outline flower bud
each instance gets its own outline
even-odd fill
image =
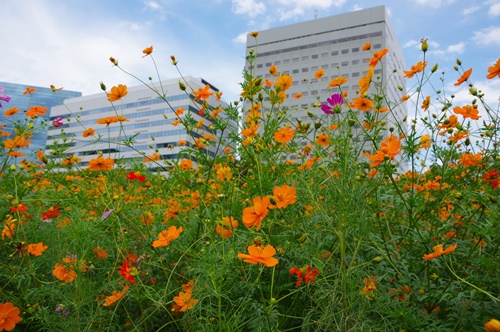
[[[425,53],[428,49],[427,38],[423,38],[422,40],[421,38],[421,50]]]
[[[437,72],[438,66],[438,64],[436,64],[432,67],[431,71],[433,74],[436,70]]]
[[[111,57],[108,59],[116,66],[118,66],[118,62],[115,58]]]
[[[170,59],[172,60],[172,64],[175,65],[177,65],[178,62],[173,54],[172,56],[171,54]]]
[[[101,90],[106,91],[106,85],[102,82],[100,82],[100,86]]]

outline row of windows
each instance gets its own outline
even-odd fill
[[[120,106],[120,109],[126,109],[144,106],[156,104],[165,103],[165,101],[159,98],[154,99],[141,101],[129,103],[126,103]],[[118,109],[113,106],[104,107],[85,111],[78,112],[74,115],[84,116],[87,115],[104,113],[109,112],[115,111]],[[195,98],[191,95],[182,94],[178,95],[166,97],[167,102],[171,102],[181,100],[186,100]],[[69,116],[72,114],[69,113],[64,115],[59,116]],[[58,117],[58,116],[54,116],[50,118],[52,120]]]
[[[379,31],[368,34],[357,35],[353,36],[336,39],[329,40],[321,42],[308,44],[276,50],[267,52],[259,53],[257,56],[258,58],[263,57],[284,53],[319,47],[358,40],[373,38],[382,36],[383,32]],[[332,54],[333,56],[338,54],[337,50],[337,54]],[[347,54],[349,50],[347,49]]]

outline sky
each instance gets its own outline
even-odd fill
[[[452,86],[459,76],[453,69],[457,58],[461,59],[464,69],[474,67],[471,78],[496,108],[500,94],[500,79],[486,80],[487,69],[500,57],[500,0],[398,0],[388,1],[366,0],[129,0],[112,1],[92,0],[0,0],[0,19],[3,27],[0,31],[0,81],[30,85],[63,87],[68,90],[80,91],[85,95],[101,93],[99,82],[104,82],[109,88],[120,83],[132,86],[141,84],[137,80],[114,67],[109,60],[110,55],[117,59],[121,67],[143,80],[153,78],[170,79],[180,77],[170,59],[171,54],[176,56],[181,74],[204,78],[222,91],[227,102],[238,99],[244,64],[245,46],[247,33],[381,5],[385,5],[404,55],[407,70],[423,57],[419,49],[421,38],[428,38],[429,50],[426,55],[430,66],[439,63],[439,72],[444,71],[448,90],[456,95],[458,100],[471,101],[467,88]],[[152,45],[156,69],[150,57],[143,58],[142,50]]]

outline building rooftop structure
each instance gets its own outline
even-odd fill
[[[140,159],[151,156],[155,153],[163,160],[176,159],[185,147],[193,147],[213,157],[217,152],[213,146],[204,147],[203,140],[209,135],[216,135],[210,127],[210,118],[205,114],[200,114],[201,105],[188,90],[202,88],[208,84],[213,92],[219,90],[203,79],[189,76],[184,76],[182,82],[190,88],[183,92],[179,87],[180,79],[172,79],[150,84],[151,86],[144,85],[129,87],[127,95],[112,104],[104,93],[85,96],[66,100],[63,105],[51,108],[51,119],[63,117],[65,123],[61,128],[50,128],[47,143],[47,155],[58,149],[65,148],[61,158],[75,158],[80,166],[86,165],[89,160],[101,155],[117,160],[128,161]],[[189,116],[197,129],[190,133],[179,123],[178,118],[185,120]],[[107,124],[98,124],[98,119],[124,116],[125,121],[118,121]],[[213,96],[206,101],[210,107],[226,106],[224,102],[218,100]],[[91,128],[96,134],[84,137],[83,133]],[[155,89],[161,92],[164,98],[160,98]],[[176,110],[185,110],[183,114]]]
[[[352,100],[359,90],[358,81],[368,72],[368,61],[373,53],[362,50],[363,45],[368,42],[372,44],[372,51],[379,51],[387,47],[389,51],[375,69],[373,78],[380,77],[388,101],[394,105],[400,101],[404,94],[405,81],[403,78],[404,58],[384,5],[371,8],[260,31],[257,38],[247,35],[246,53],[254,52],[256,59],[252,65],[247,63],[246,70],[255,77],[264,79],[271,78],[269,67],[276,65],[279,75],[287,74],[293,77],[293,84],[287,91],[287,97],[283,106],[292,111],[291,123],[299,121],[306,123],[311,120],[307,113],[323,114],[319,107],[314,108],[313,104],[324,103],[334,92],[339,92],[338,88],[329,88],[328,84],[333,78],[344,77],[350,80],[342,86],[342,92],[347,92]],[[405,105],[400,105],[391,109],[394,116],[388,117],[384,136],[389,133],[388,129],[402,124],[407,112]],[[318,80],[313,76],[321,67],[326,75]],[[374,93],[373,84],[367,94]],[[301,98],[292,98],[299,93]]]

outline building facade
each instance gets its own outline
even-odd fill
[[[339,90],[327,87],[333,78],[344,77],[350,80],[342,86],[342,92],[348,92],[351,99],[357,96],[359,88],[358,81],[367,73],[369,60],[374,52],[386,48],[390,50],[375,68],[373,78],[380,77],[389,101],[397,104],[404,95],[405,82],[403,78],[404,58],[384,6],[372,8],[260,31],[257,39],[248,34],[247,41],[247,57],[252,50],[257,57],[252,65],[247,64],[246,70],[255,76],[264,80],[270,78],[269,68],[276,64],[278,75],[285,74],[292,76],[293,82],[283,106],[291,110],[293,116],[290,121],[294,123],[298,120],[306,123],[310,120],[307,113],[312,112],[318,115],[322,114],[320,108],[311,106],[318,103],[326,103],[326,99]],[[393,109],[394,117],[387,117],[387,129],[402,123],[407,113],[405,106],[398,106]],[[318,80],[313,77],[320,67],[324,70],[324,76]],[[372,51],[363,51],[361,47],[368,42],[372,45]],[[303,95],[298,100],[292,97],[297,94]],[[371,87],[368,94],[374,91]]]
[[[17,121],[23,121],[27,119],[23,112],[28,110],[32,106],[40,106],[48,108],[44,116],[39,116],[38,123],[46,122],[46,125],[37,129],[34,135],[30,139],[31,143],[28,149],[33,152],[40,150],[44,151],[47,137],[47,130],[50,125],[49,120],[50,109],[55,106],[62,104],[65,99],[82,96],[81,92],[66,90],[61,90],[56,93],[49,87],[44,87],[4,82],[0,82],[0,87],[4,87],[4,93],[12,98],[9,103],[3,103],[3,111],[16,106],[20,112],[11,117],[4,116],[4,111],[0,112],[0,123],[7,125],[2,129],[10,133]],[[31,161],[36,160],[36,156],[32,153],[25,157]],[[31,93],[24,94],[28,86],[36,90]]]
[[[208,116],[211,107],[226,106],[223,102],[217,101],[214,94],[207,101],[209,106],[205,113],[199,111],[202,107],[191,92],[209,85],[211,92],[218,92],[216,88],[201,78],[186,76],[182,82],[188,87],[184,92],[179,87],[179,79],[167,80],[154,84],[154,89],[158,89],[165,99],[159,98],[157,93],[145,85],[129,87],[127,95],[112,104],[104,92],[66,100],[63,105],[51,108],[51,120],[61,117],[65,120],[62,127],[49,129],[46,154],[51,154],[62,146],[66,147],[62,158],[74,157],[80,166],[85,166],[90,159],[94,159],[99,155],[117,160],[129,161],[138,159],[142,160],[155,154],[162,160],[176,159],[184,147],[193,147],[213,157],[217,151],[213,147],[203,143],[206,138],[216,134],[210,127],[211,122]],[[191,118],[195,128],[190,134],[177,119]],[[105,118],[122,117],[126,120],[109,123],[97,123]],[[83,135],[90,130],[96,131],[92,135]],[[134,142],[130,146],[127,141]],[[151,164],[152,170],[156,166]]]

